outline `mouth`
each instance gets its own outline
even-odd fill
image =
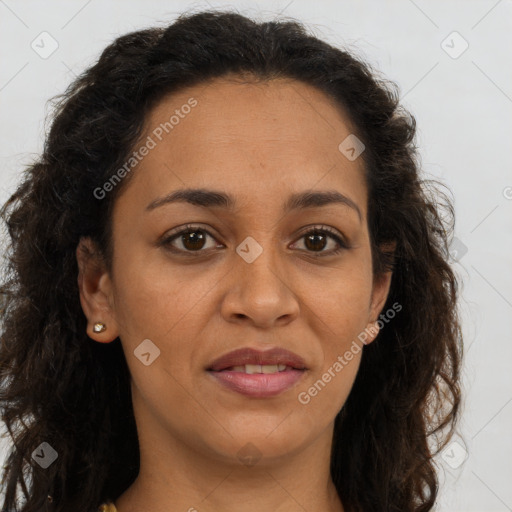
[[[271,397],[280,394],[296,385],[303,376],[307,370],[304,360],[296,354],[284,349],[277,348],[262,352],[254,349],[246,348],[231,352],[215,360],[206,370],[214,380],[228,390],[250,397],[259,398]]]
[[[271,365],[249,364],[233,366],[219,371],[226,371],[239,372],[247,374],[274,374],[280,372],[293,370],[297,368],[283,364]]]

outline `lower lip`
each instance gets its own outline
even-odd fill
[[[242,372],[228,371],[209,371],[208,373],[224,386],[243,395],[258,398],[263,398],[275,396],[293,387],[302,377],[306,370],[297,370],[287,370],[270,374],[247,374]]]

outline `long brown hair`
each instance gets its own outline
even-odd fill
[[[230,74],[249,74],[259,81],[282,77],[299,80],[324,92],[347,113],[365,147],[364,160],[368,192],[368,221],[375,274],[392,267],[394,272],[386,308],[397,301],[403,309],[364,350],[359,372],[348,400],[336,418],[331,463],[332,478],[347,512],[402,512],[431,510],[439,492],[433,456],[448,441],[457,420],[460,400],[459,375],[463,343],[456,308],[458,284],[447,259],[454,218],[452,202],[437,183],[422,178],[415,141],[415,118],[400,106],[397,85],[382,78],[363,61],[308,34],[303,24],[293,21],[256,22],[234,12],[205,12],[183,15],[167,27],[142,30],[119,37],[104,50],[97,63],[85,71],[58,100],[42,155],[24,171],[22,183],[0,211],[9,236],[0,291],[1,304],[0,391],[1,416],[13,440],[1,481],[5,495],[1,512],[92,511],[106,498],[116,499],[136,478],[139,467],[139,449],[130,393],[130,377],[119,338],[109,344],[93,343],[86,334],[86,320],[79,302],[75,250],[81,236],[91,236],[111,263],[111,215],[113,203],[131,176],[127,176],[101,200],[94,194],[126,160],[142,132],[148,112],[162,97],[185,87]],[[45,441],[59,454],[55,462],[44,470],[31,455]],[[381,249],[389,242],[397,242],[394,260]],[[24,503],[16,504],[21,490]]]

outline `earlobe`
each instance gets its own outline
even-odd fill
[[[372,295],[371,314],[370,319],[371,317],[372,322],[376,322],[382,310],[387,299],[389,293],[392,275],[391,271],[382,274],[377,277],[374,281]]]
[[[373,322],[369,322],[365,330],[367,336],[364,343],[367,345],[374,341],[377,336],[378,335],[380,330],[379,325],[377,321]]]
[[[388,272],[381,275],[374,283],[372,295],[372,299],[370,308],[369,317],[370,320],[365,330],[367,337],[365,343],[366,345],[374,341],[380,331],[380,328],[378,318],[387,299],[389,291],[392,273]]]
[[[390,270],[375,276],[374,277],[372,289],[372,294],[369,319],[370,319],[367,329],[371,334],[371,340],[375,339],[380,330],[378,322],[379,317],[386,302],[389,294],[393,272]],[[394,253],[396,249],[396,242],[392,242],[380,248],[389,253]]]
[[[118,337],[118,331],[112,306],[112,290],[111,281],[101,254],[92,240],[88,237],[82,237],[76,249],[76,255],[78,267],[78,284],[82,309],[88,321],[87,328],[87,334],[91,339],[103,343],[111,342]]]

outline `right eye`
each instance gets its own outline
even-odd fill
[[[205,229],[198,226],[191,225],[187,225],[186,228],[165,237],[160,244],[174,252],[193,255],[190,253],[202,253],[216,247],[216,243],[205,249],[205,244],[208,237],[209,237],[215,240],[212,234]]]

